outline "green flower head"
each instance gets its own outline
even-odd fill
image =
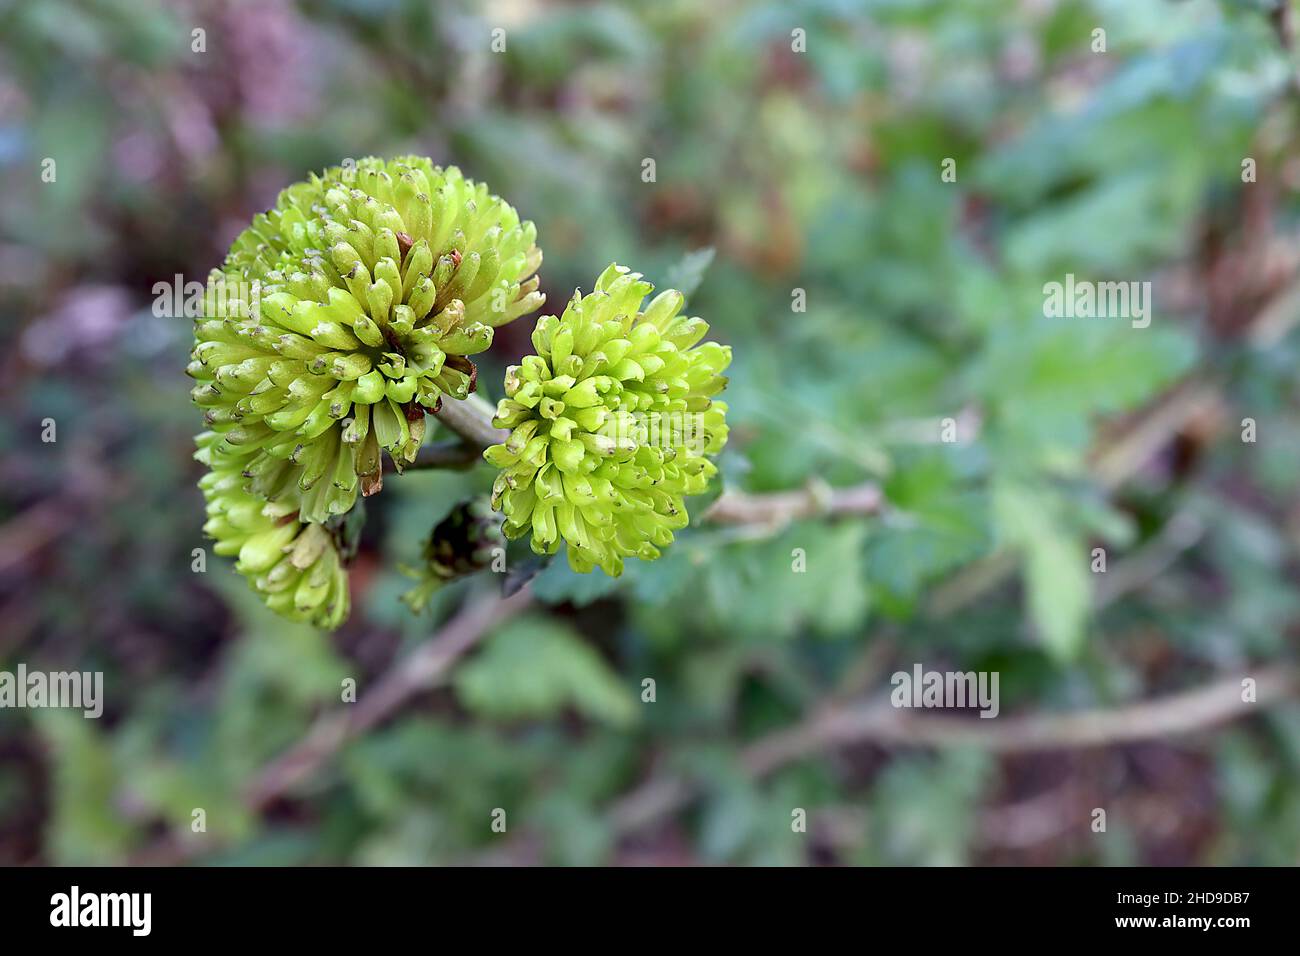
[[[543,301],[535,274],[541,260],[533,225],[485,187],[420,157],[372,159],[330,169],[282,191],[274,208],[258,217],[236,240],[222,268],[211,275],[188,372],[199,382],[191,394],[219,439],[214,447],[223,459],[238,459],[247,492],[273,503],[296,498],[302,522],[321,522],[352,509],[358,492],[369,495],[381,487],[381,449],[387,450],[398,468],[413,460],[424,434],[424,411],[436,409],[444,393],[463,400],[475,387],[476,368],[467,357],[489,348],[494,328],[538,308]]]
[[[624,557],[655,558],[689,520],[683,497],[703,492],[718,469],[710,459],[726,442],[725,403],[713,399],[728,382],[722,373],[731,360],[731,348],[711,342],[698,344],[709,328],[701,319],[679,315],[685,297],[668,289],[640,308],[654,286],[614,263],[597,280],[593,294],[575,294],[562,315],[540,318],[531,338],[537,353],[506,372],[506,398],[499,403],[494,425],[512,430],[506,442],[487,448],[484,458],[500,470],[493,489],[493,506],[505,514],[504,531],[511,539],[529,535],[535,553],[555,553],[563,539],[572,569],[586,573],[599,565],[609,576],[621,575]]]
[[[209,431],[199,436],[196,457],[212,469],[199,481],[208,506],[204,532],[216,539],[214,550],[217,554],[237,557],[236,568],[271,609],[290,619],[306,621],[321,627],[336,628],[349,612],[348,577],[333,533],[323,525],[299,521],[296,500],[269,502],[245,492],[240,460],[218,452],[222,437]]]

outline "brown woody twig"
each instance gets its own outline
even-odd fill
[[[254,811],[260,810],[311,777],[349,741],[395,713],[415,694],[432,686],[455,662],[476,645],[498,624],[526,608],[531,599],[526,588],[505,599],[490,594],[470,604],[444,625],[436,637],[422,644],[382,676],[375,685],[354,704],[335,709],[322,717],[303,739],[263,769],[247,792],[245,802]]]

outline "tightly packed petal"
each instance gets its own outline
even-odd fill
[[[669,289],[640,308],[652,285],[615,263],[598,278],[593,294],[573,296],[561,317],[544,316],[531,337],[537,352],[506,372],[506,398],[500,402],[494,424],[512,431],[507,441],[486,450],[484,457],[501,471],[493,487],[493,506],[505,514],[504,533],[513,539],[529,535],[535,553],[554,553],[565,540],[570,566],[582,573],[599,566],[612,577],[621,574],[625,556],[655,559],[689,518],[682,498],[703,492],[717,470],[711,459],[726,442],[725,403],[713,399],[727,384],[722,373],[731,360],[730,347],[700,342],[709,327],[700,319],[680,315],[683,294]]]
[[[336,167],[282,191],[274,209],[262,214],[237,238],[222,269],[213,272],[188,372],[199,382],[192,393],[224,457],[240,459],[247,492],[273,503],[297,498],[302,521],[321,522],[352,509],[358,493],[371,494],[381,486],[381,450],[387,450],[399,469],[413,459],[423,437],[425,411],[435,409],[444,393],[462,400],[475,386],[476,368],[468,358],[491,345],[493,328],[538,308],[543,301],[535,274],[541,259],[533,225],[485,187],[420,157],[386,161],[370,158],[348,167]]]
[[[236,568],[270,607],[286,617],[329,628],[337,627],[349,612],[348,580],[333,533],[323,525],[301,522],[292,501],[268,502],[244,491],[239,459],[220,454],[221,436],[211,432],[199,435],[197,457],[212,469],[199,481],[207,502],[208,519],[203,530],[216,540],[214,552],[237,558]]]

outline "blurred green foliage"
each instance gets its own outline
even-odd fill
[[[420,0],[304,0],[300,3],[0,2],[0,305],[5,416],[0,420],[0,666],[104,669],[108,711],[97,723],[59,712],[0,712],[0,863],[147,861],[170,832],[194,862],[416,864],[502,858],[567,863],[1294,863],[1300,856],[1300,711],[1293,701],[1256,720],[1181,741],[997,759],[974,750],[891,750],[866,743],[798,756],[758,775],[744,748],[809,716],[832,695],[877,689],[909,666],[1000,671],[1003,715],[1114,704],[1157,696],[1293,655],[1299,617],[1297,335],[1253,336],[1256,318],[1283,302],[1299,267],[1296,60],[1283,46],[1286,19],[1272,0],[969,0],[429,4]],[[549,312],[614,259],[689,292],[689,308],[734,348],[725,486],[753,492],[879,481],[888,506],[881,515],[756,528],[697,525],[652,565],[634,562],[618,581],[552,563],[532,583],[539,607],[501,627],[443,683],[349,746],[306,784],[256,815],[240,799],[260,768],[304,734],[350,676],[365,690],[493,575],[446,589],[420,618],[398,602],[426,530],[490,479],[490,469],[393,477],[369,506],[349,625],[332,638],[272,618],[219,558],[194,574],[191,549],[204,546],[185,364],[188,325],[151,313],[154,282],[203,278],[241,226],[285,185],[344,157],[420,151],[488,183],[537,223]],[[1153,282],[1153,323],[1044,317],[1043,285],[1064,278]],[[1149,444],[1117,483],[1100,468],[1097,450],[1190,378],[1212,385],[1220,404]],[[1202,529],[1197,543],[1104,603],[1089,552],[1104,546],[1111,574],[1155,547],[1175,515]],[[645,779],[684,781],[696,797],[630,831],[624,799]],[[527,350],[528,319],[501,330],[478,380],[493,400],[503,367]],[[960,444],[933,440],[943,417],[960,422]],[[1110,832],[1088,830],[1094,806],[1110,807]],[[493,808],[508,809],[509,837],[491,832]],[[808,809],[808,834],[792,833],[791,808]],[[1241,418],[1257,420],[1258,442],[1240,441]],[[207,833],[190,833],[193,807],[206,809]],[[39,442],[44,418],[58,422],[58,442]],[[492,28],[506,29],[506,52],[491,52]],[[57,160],[56,182],[40,181],[43,158]],[[1243,158],[1257,161],[1257,182],[1242,182]],[[1042,805],[1057,824],[1034,835]],[[944,603],[975,581],[970,600]]]

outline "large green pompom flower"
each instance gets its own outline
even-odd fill
[[[321,524],[305,523],[298,518],[296,500],[269,502],[246,492],[239,459],[220,454],[221,436],[209,431],[199,436],[196,457],[212,469],[199,481],[208,505],[204,532],[217,540],[214,549],[217,554],[238,557],[236,568],[271,609],[289,618],[329,628],[337,627],[346,617],[350,607],[348,579],[333,533]]]
[[[544,316],[531,337],[537,353],[506,372],[506,398],[499,403],[494,424],[512,431],[505,443],[487,448],[484,457],[501,471],[493,487],[493,505],[505,514],[504,532],[513,539],[529,534],[534,552],[553,553],[566,540],[569,563],[578,572],[588,572],[598,565],[610,576],[621,575],[624,556],[654,559],[689,520],[683,497],[703,492],[718,469],[710,459],[726,442],[725,404],[712,398],[727,385],[722,373],[731,360],[731,349],[711,342],[697,345],[709,327],[700,319],[679,315],[684,299],[679,291],[665,290],[640,311],[640,304],[654,286],[614,263],[598,278],[592,295],[575,294],[561,317]]]
[[[335,167],[281,192],[274,209],[259,215],[236,240],[223,267],[209,277],[206,316],[199,321],[189,373],[200,382],[191,394],[204,411],[207,426],[222,437],[215,447],[223,458],[240,459],[247,492],[275,503],[297,497],[301,521],[320,522],[351,509],[358,493],[371,494],[382,486],[380,449],[387,449],[399,469],[414,458],[423,436],[425,410],[435,410],[443,393],[463,400],[475,387],[476,368],[466,357],[489,347],[494,328],[538,308],[543,300],[535,273],[541,260],[533,225],[485,187],[420,157],[387,161],[368,157],[352,167]]]

